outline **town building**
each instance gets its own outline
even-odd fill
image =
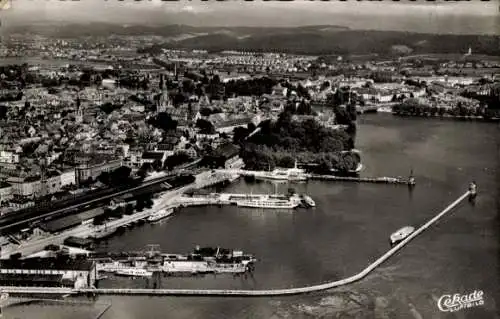
[[[86,288],[95,286],[97,275],[96,263],[82,258],[71,258],[64,256],[53,258],[29,258],[20,260],[14,259],[8,259],[0,260],[0,286],[26,286],[49,287]]]
[[[99,175],[104,172],[109,172],[122,166],[122,159],[116,159],[108,161],[104,159],[100,159],[93,157],[87,163],[79,165],[76,169],[76,180],[77,184],[85,182],[89,180],[96,180]]]
[[[0,152],[0,163],[5,163],[16,164],[20,162],[20,155],[13,151],[3,150],[1,151]]]
[[[0,180],[0,206],[4,204],[13,198],[13,189],[11,184],[5,182],[1,182]]]

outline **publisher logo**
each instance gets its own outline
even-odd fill
[[[438,301],[437,305],[440,311],[445,312],[455,312],[461,310],[470,308],[484,305],[483,292],[482,290],[477,290],[467,295],[458,294],[450,295],[446,294],[441,296]]]

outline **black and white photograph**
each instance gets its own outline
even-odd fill
[[[19,319],[476,319],[500,319],[500,1],[488,1],[317,1],[79,0],[0,0],[0,318]]]

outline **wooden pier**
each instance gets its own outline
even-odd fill
[[[103,289],[96,289],[92,288],[86,289],[54,288],[20,287],[0,287],[0,292],[4,292],[13,294],[20,293],[69,294],[67,293],[93,295],[97,294],[108,295],[151,295],[160,296],[164,295],[181,296],[222,296],[227,297],[231,296],[246,297],[273,296],[302,294],[331,289],[337,287],[345,285],[361,280],[383,263],[396,254],[412,240],[418,236],[457,206],[472,195],[475,195],[475,189],[466,192],[454,201],[407,237],[361,271],[354,275],[347,278],[331,282],[299,288],[279,289],[259,290],[207,289],[138,289],[133,288]]]
[[[345,176],[323,175],[319,175],[313,174],[309,177],[314,180],[340,181],[356,182],[361,183],[369,183],[392,184],[402,184],[412,186],[416,185],[415,179],[411,177],[407,178],[383,177],[349,177]]]
[[[414,177],[410,175],[408,178],[398,177],[363,177],[355,176],[357,177],[341,176],[331,175],[309,174],[304,174],[308,179],[315,180],[338,181],[348,182],[369,183],[392,184],[401,184],[413,186],[416,184]],[[216,171],[223,172],[227,172],[231,174],[237,174],[243,176],[252,176],[256,178],[261,178],[269,172],[259,171],[252,171],[240,169],[220,169]]]

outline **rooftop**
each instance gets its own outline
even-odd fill
[[[51,233],[55,233],[78,225],[82,222],[80,218],[76,215],[71,215],[65,217],[47,222],[40,225],[39,228],[40,228],[45,231]]]
[[[3,188],[7,188],[12,186],[12,185],[6,182],[2,181],[0,181],[0,189]]]
[[[226,143],[222,145],[221,145],[216,149],[214,151],[214,155],[218,156],[222,156],[228,158],[230,158],[239,154],[239,147],[231,143]]]
[[[79,237],[71,236],[64,240],[64,244],[68,246],[83,247],[90,247],[93,243],[93,241],[89,239]]]
[[[25,286],[36,286],[40,285],[49,286],[58,286],[62,281],[63,275],[59,274],[60,275],[49,275],[27,274],[0,274],[0,284],[4,285]]]
[[[71,270],[90,271],[94,262],[89,261],[85,259],[77,258],[27,258],[29,259],[16,260],[10,259],[0,260],[0,269],[25,269],[48,270]]]
[[[162,159],[164,154],[161,152],[144,152],[142,156],[143,159],[147,159],[160,160]]]

